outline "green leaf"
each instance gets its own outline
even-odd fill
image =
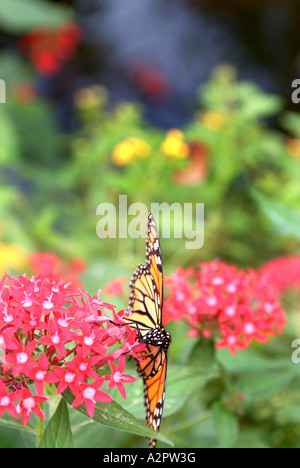
[[[267,198],[255,191],[252,191],[252,195],[255,200],[262,211],[268,218],[271,222],[280,235],[286,236],[293,237],[300,240],[300,212],[296,211],[282,203]]]
[[[293,423],[300,424],[300,410],[299,406],[294,404],[290,407],[279,410],[279,415],[281,419],[286,420]]]
[[[248,373],[252,372],[256,373],[268,372],[273,370],[287,369],[287,364],[286,357],[280,358],[276,357],[276,359],[267,357],[260,354],[254,351],[250,348],[234,356],[227,350],[217,350],[217,359],[228,372],[233,373]]]
[[[153,437],[169,445],[173,446],[173,443],[165,436],[161,432],[156,432],[151,429],[143,422],[142,422],[129,413],[114,401],[107,403],[96,402],[94,417],[92,419],[99,424],[137,435],[147,437]],[[73,395],[68,389],[62,395],[69,404],[73,404],[74,399]],[[76,408],[79,411],[89,417],[84,404]]]
[[[164,412],[164,416],[167,416],[176,413],[179,409],[183,407],[186,402],[195,392],[199,393],[203,388],[207,382],[216,376],[216,372],[207,372],[190,367],[171,366],[168,370],[166,389],[166,396]]]
[[[201,372],[211,370],[215,362],[215,351],[214,342],[215,341],[203,338],[198,340],[192,350],[189,357],[189,365],[199,369]]]
[[[183,367],[171,365],[168,366],[166,388],[166,394],[163,413],[163,417],[169,416],[179,411],[185,404],[188,399],[196,392],[200,392],[207,382],[216,376],[216,372],[209,372],[189,366]],[[126,409],[132,413],[137,418],[145,418],[145,409],[143,401],[143,385],[141,379],[137,379],[137,381],[130,385],[130,392],[124,405]],[[116,401],[121,401],[120,395],[113,396]],[[180,374],[180,380],[178,377]]]
[[[296,137],[300,138],[300,117],[297,113],[291,112],[285,112],[283,116],[281,117],[280,122],[287,131],[293,133]]]
[[[19,430],[33,434],[35,434],[35,428],[30,425],[30,423],[25,426],[22,424],[21,420],[16,420],[18,419],[12,418],[8,413],[3,415],[0,419],[0,427],[3,427],[7,429],[14,429]]]
[[[9,117],[5,110],[4,111],[5,106],[2,106],[0,110],[0,119],[1,137],[0,160],[0,165],[4,164],[8,164],[15,159],[18,153],[18,138],[14,128],[12,122]]]
[[[70,424],[68,408],[65,400],[62,398],[54,414],[50,420],[45,430],[44,430],[42,438],[39,445],[39,448],[74,448],[73,437],[72,432]]]
[[[221,402],[216,402],[213,406],[213,417],[215,425],[215,428],[217,432],[219,441],[219,447],[224,448],[228,448],[233,446],[237,441],[239,433],[239,425],[236,416]]]
[[[45,26],[56,27],[60,25],[71,18],[70,10],[64,6],[51,4],[41,0],[1,0],[0,9],[0,24],[3,30],[6,31],[20,34],[25,33],[32,28],[36,26]]]
[[[280,111],[282,107],[283,102],[282,98],[278,95],[274,95],[265,93],[257,86],[250,82],[239,82],[237,86],[237,92],[241,105],[240,113],[244,117],[254,119],[252,120],[267,116],[274,115]]]
[[[244,400],[245,406],[261,399],[268,398],[273,395],[282,390],[286,389],[291,382],[295,376],[295,371],[292,369],[291,371],[271,372],[260,374],[250,375],[242,377],[236,384],[236,391],[244,393]]]

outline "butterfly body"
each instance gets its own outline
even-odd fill
[[[130,312],[124,319],[131,327],[136,329],[140,343],[145,343],[146,349],[141,354],[141,359],[137,361],[137,368],[139,376],[143,379],[144,385],[144,400],[146,408],[146,419],[148,426],[158,432],[160,426],[165,396],[166,375],[167,367],[167,354],[171,339],[170,333],[163,328],[162,321],[163,293],[163,279],[161,249],[157,229],[151,212],[148,217],[148,229],[146,262],[138,266],[131,280],[130,284],[131,292],[129,300],[129,306]],[[150,437],[148,440],[150,448],[156,447],[156,439]]]
[[[171,338],[171,334],[167,331],[161,326],[157,325],[153,330],[151,330],[144,335],[143,341],[148,344],[154,346],[156,346],[163,349],[167,351],[172,339]]]

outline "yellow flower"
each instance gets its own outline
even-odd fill
[[[202,120],[205,127],[207,127],[209,130],[216,131],[220,130],[223,126],[225,121],[225,119],[223,115],[217,112],[211,111],[207,111],[204,115]]]
[[[147,157],[149,154],[151,149],[148,143],[141,139],[132,137],[125,140],[116,145],[113,151],[111,156],[112,160],[116,165],[121,166],[128,164],[134,156],[143,157]]]
[[[113,162],[117,165],[120,166],[127,165],[125,164],[129,163],[133,156],[132,147],[126,140],[116,145],[114,149],[111,157]]]
[[[151,150],[150,146],[148,143],[141,139],[137,138],[131,138],[127,140],[132,146],[134,154],[135,155],[139,157],[147,157],[149,154]]]
[[[189,147],[184,141],[184,135],[180,130],[176,129],[171,129],[173,130],[168,131],[166,137],[161,146],[161,150],[165,155],[174,157],[179,158],[184,158],[188,157],[189,153]]]
[[[300,140],[298,139],[290,139],[286,144],[286,148],[289,155],[295,158],[300,158]]]
[[[18,273],[23,273],[23,269],[28,265],[28,254],[24,248],[16,244],[8,244],[1,242],[0,245],[0,272],[1,276],[6,272],[13,270],[20,272]]]

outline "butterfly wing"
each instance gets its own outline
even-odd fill
[[[167,365],[167,355],[165,350],[161,348],[155,348],[154,346],[150,346],[151,352],[154,354],[149,355],[143,360],[138,362],[138,373],[143,378],[144,384],[144,400],[146,408],[146,421],[148,426],[157,432],[160,427],[165,396],[166,377]],[[148,441],[150,448],[155,448],[156,444],[156,438],[149,438]]]
[[[131,290],[129,305],[131,312],[128,316],[124,317],[124,321],[128,323],[133,328],[137,328],[142,336],[143,337],[158,324],[161,316],[161,301],[155,284],[149,272],[147,264],[141,264],[137,269],[133,276],[130,284]]]
[[[124,321],[134,328],[138,328],[142,337],[157,325],[162,325],[163,278],[161,250],[158,233],[153,216],[150,212],[148,219],[148,228],[147,249],[146,262],[139,265],[132,278],[130,284],[131,292],[129,302],[129,307],[131,311],[130,315],[124,317]]]
[[[155,222],[153,217],[150,212],[148,219],[148,234],[147,251],[146,264],[148,265],[149,271],[153,279],[160,298],[161,305],[160,312],[158,319],[159,325],[162,325],[162,316],[161,312],[163,303],[163,281],[162,258],[161,249],[160,244],[159,237]]]
[[[146,408],[146,419],[148,426],[158,432],[160,426],[165,395],[165,390],[167,363],[167,350],[170,340],[170,335],[162,327],[163,281],[162,260],[160,243],[158,233],[154,219],[151,212],[148,217],[148,229],[146,263],[139,265],[132,278],[130,284],[131,292],[129,302],[130,314],[123,319],[133,328],[137,329],[141,340],[145,342],[147,347],[142,356],[142,359],[137,361],[138,373],[143,380],[144,384],[144,401]],[[156,439],[151,438],[147,441],[152,449],[156,446]]]

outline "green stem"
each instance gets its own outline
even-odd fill
[[[234,392],[234,388],[233,383],[231,377],[229,373],[226,369],[220,362],[221,361],[217,361],[217,364],[219,368],[221,377],[223,381],[226,391],[229,394],[227,395],[232,395]]]
[[[38,447],[40,443],[43,434],[44,424],[44,423],[42,419],[43,418],[37,417],[36,430],[36,447]],[[40,406],[43,411],[43,403],[41,403]]]

